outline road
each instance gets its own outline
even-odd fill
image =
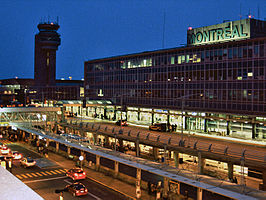
[[[65,173],[67,169],[63,167],[64,163],[62,162],[58,163],[46,158],[41,157],[34,152],[30,150],[25,148],[17,143],[10,143],[7,141],[0,141],[6,143],[9,148],[13,151],[18,151],[25,156],[29,156],[36,160],[36,166],[29,168],[25,168],[21,166],[19,160],[13,160],[12,174],[18,178],[27,185],[31,188],[46,200],[52,200],[59,199],[59,194],[54,193],[56,189],[64,189],[65,186],[72,183],[74,181],[66,176]],[[63,193],[64,200],[80,199],[97,200],[121,200],[125,198],[120,194],[92,180],[89,177],[84,180],[79,181],[85,185],[88,190],[88,195],[79,197],[74,197],[68,192]]]

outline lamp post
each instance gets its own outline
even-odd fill
[[[183,129],[183,116],[184,106],[184,102],[185,98],[197,95],[200,95],[202,98],[203,94],[202,93],[198,93],[196,94],[192,94],[183,96],[177,99],[181,99],[181,119],[182,117],[181,122],[181,139],[179,144],[180,146],[184,146],[184,143],[183,136],[184,138],[183,134],[184,130]]]

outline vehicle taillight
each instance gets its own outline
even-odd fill
[[[83,172],[83,176],[84,175],[87,173]]]
[[[86,192],[89,190],[85,189],[85,193]]]

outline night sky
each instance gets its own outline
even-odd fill
[[[61,45],[57,53],[57,64],[56,75],[57,79],[63,78],[67,79],[70,75],[74,79],[82,79],[84,75],[84,61],[94,59],[154,50],[165,48],[171,48],[180,46],[186,44],[186,32],[189,25],[193,28],[221,23],[225,20],[240,20],[240,9],[243,18],[248,18],[249,11],[255,19],[266,19],[266,0],[186,0],[182,1],[178,0],[44,0],[0,0],[0,36],[1,40],[0,49],[1,70],[0,79],[11,78],[34,78],[34,35],[38,32],[37,25],[42,21],[55,21],[58,15],[60,28],[58,32],[61,36]],[[165,30],[164,39],[163,45],[163,30]],[[165,29],[163,29],[164,25],[164,15],[165,17]]]

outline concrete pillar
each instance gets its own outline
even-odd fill
[[[119,162],[115,161],[115,177],[117,177],[119,172]]]
[[[206,133],[208,130],[208,119],[204,119],[204,132]]]
[[[230,162],[227,163],[228,169],[228,178],[229,180],[233,180],[233,164]]]
[[[260,187],[261,190],[266,191],[266,171],[265,169],[262,173],[262,176],[263,182]]]
[[[175,151],[174,152],[174,157],[175,167],[178,168],[179,168],[179,152]]]
[[[123,140],[122,139],[118,139],[118,141],[120,148],[123,148]]]
[[[100,156],[98,155],[96,155],[96,171],[99,171],[100,167]]]
[[[137,171],[136,174],[137,172],[136,177],[136,195],[137,199],[140,199],[141,197],[141,169],[137,168]]]
[[[158,160],[159,149],[157,147],[153,147],[153,152],[154,160]]]
[[[153,110],[152,108],[151,119],[151,124],[154,124],[154,115]]]
[[[198,155],[198,172],[199,174],[203,174],[205,162],[205,158],[202,158],[201,152],[199,150]]]
[[[67,149],[67,155],[70,156],[71,152],[71,147],[68,146]]]
[[[252,123],[252,139],[255,139],[257,134],[256,131],[257,131],[256,128],[256,123]],[[253,120],[252,119],[252,121],[253,121]]]
[[[59,142],[56,142],[56,152],[59,152]]]
[[[98,135],[94,133],[93,135],[93,139],[94,145],[96,145],[98,141]]]
[[[26,139],[25,138],[25,131],[22,131],[22,140]]]
[[[230,135],[231,125],[231,121],[227,121],[227,127],[226,131],[227,129],[226,135]]]
[[[140,121],[140,107],[139,109],[138,107],[137,116],[138,121]]]
[[[104,142],[106,143],[103,145],[108,147],[109,145],[110,147],[109,136],[105,135],[105,141]]]
[[[139,144],[139,140],[137,139],[135,143],[136,155],[136,157],[139,157],[140,155],[140,149]]]
[[[203,190],[201,188],[197,188],[197,200],[202,200],[203,198],[202,199]]]
[[[169,190],[169,179],[165,177],[164,176],[164,181],[163,194],[163,198],[166,199],[167,199]]]

